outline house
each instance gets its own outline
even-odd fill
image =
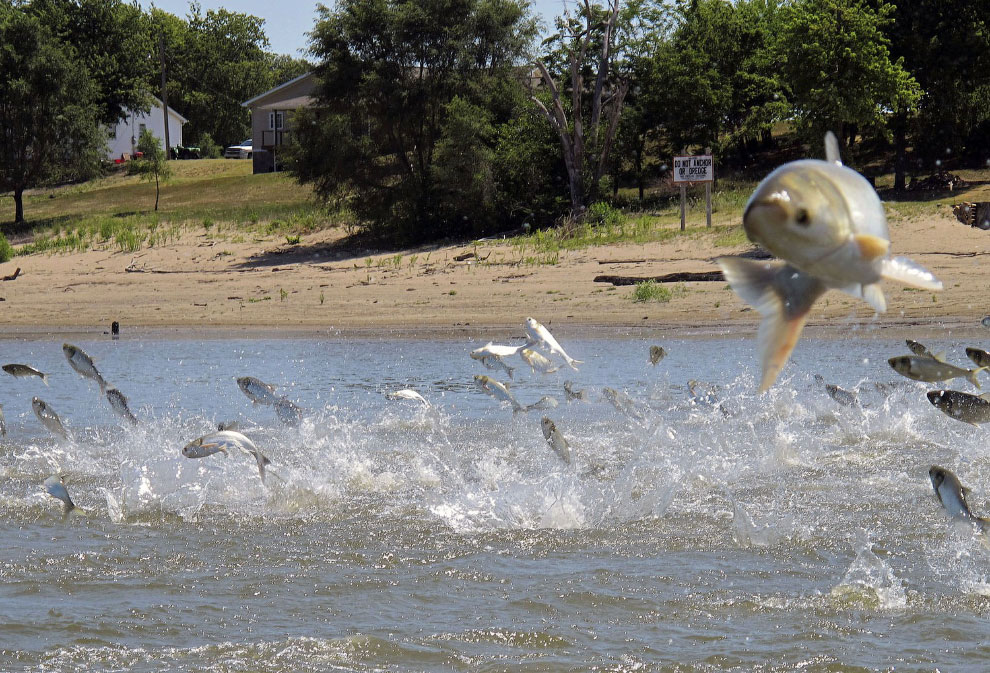
[[[251,112],[251,122],[253,146],[253,174],[276,171],[278,167],[277,159],[280,148],[290,141],[292,129],[292,113],[300,108],[308,107],[314,103],[317,84],[315,73],[308,72],[283,84],[242,103],[242,107],[248,108]]]
[[[111,129],[106,156],[110,160],[131,158],[137,151],[137,145],[142,131],[147,127],[159,140],[162,148],[165,149],[165,140],[163,106],[162,100],[152,96],[153,105],[148,113],[128,111],[126,117],[118,122],[115,128]],[[169,144],[174,147],[183,145],[182,127],[188,120],[168,106]]]

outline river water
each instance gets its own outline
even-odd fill
[[[69,369],[57,339],[0,341],[0,360],[30,364],[50,374],[49,384],[0,374],[0,396],[9,432],[0,444],[0,671],[82,671],[875,671],[982,671],[990,660],[990,550],[969,526],[949,523],[926,474],[932,464],[949,468],[971,489],[970,504],[977,513],[990,513],[990,450],[986,431],[948,418],[927,402],[926,385],[898,377],[885,360],[907,352],[903,342],[860,331],[845,339],[802,339],[774,389],[758,396],[755,339],[560,338],[563,346],[584,365],[546,375],[534,373],[516,356],[512,392],[525,406],[548,394],[560,402],[556,408],[517,414],[473,385],[475,373],[508,380],[467,356],[485,340],[395,340],[342,338],[77,340],[127,398],[141,425],[132,427],[115,416],[96,385]],[[179,452],[186,443],[231,420],[273,461],[263,485],[254,458],[238,453],[189,460]],[[298,427],[284,425],[269,406],[251,404],[233,379],[257,376],[305,411]],[[59,502],[44,492],[42,481],[62,472],[74,501],[87,513],[62,520]],[[566,465],[548,447],[539,427],[542,415],[550,417],[571,445],[574,463]],[[33,395],[46,400],[70,430],[70,439],[56,438],[30,410]],[[986,341],[943,339],[926,344],[963,365],[965,346],[988,347]],[[843,407],[830,398],[814,375],[858,393],[858,404]],[[417,389],[432,405],[386,399],[384,392]],[[565,401],[564,380],[589,393],[588,401]],[[654,342],[670,353],[654,367],[646,354]],[[606,385],[629,395],[616,407],[602,393]],[[973,392],[960,378],[947,386]]]

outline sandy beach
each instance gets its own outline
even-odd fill
[[[262,330],[408,333],[412,336],[463,332],[514,335],[527,315],[563,330],[592,329],[709,334],[755,330],[759,318],[721,281],[672,284],[673,296],[668,302],[633,302],[633,286],[617,287],[593,280],[601,274],[647,277],[671,273],[715,271],[714,257],[745,252],[750,246],[715,246],[714,236],[677,237],[661,243],[612,245],[561,252],[557,264],[528,263],[512,245],[502,242],[435,247],[384,254],[340,248],[341,229],[304,236],[296,246],[271,237],[249,240],[190,228],[170,244],[127,253],[111,248],[66,254],[19,256],[0,266],[0,277],[20,272],[14,280],[0,281],[0,314],[8,336],[45,329],[107,330],[114,319],[125,328]],[[826,332],[865,328],[917,330],[980,328],[980,320],[990,312],[986,263],[990,250],[990,233],[961,225],[948,213],[890,221],[894,255],[906,255],[932,270],[946,286],[939,294],[885,282],[889,311],[879,317],[864,303],[833,290],[812,309],[809,329]],[[454,258],[473,251],[477,256],[459,262]]]

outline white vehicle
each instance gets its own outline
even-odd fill
[[[243,159],[251,159],[253,152],[253,140],[250,137],[239,144],[227,147],[224,154],[224,158]]]

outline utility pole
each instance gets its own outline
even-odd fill
[[[169,160],[171,149],[169,135],[169,128],[168,105],[166,85],[165,52],[165,43],[164,36],[160,36],[159,41],[159,51],[161,71],[161,98],[163,106],[164,128],[165,156],[165,161]]]

